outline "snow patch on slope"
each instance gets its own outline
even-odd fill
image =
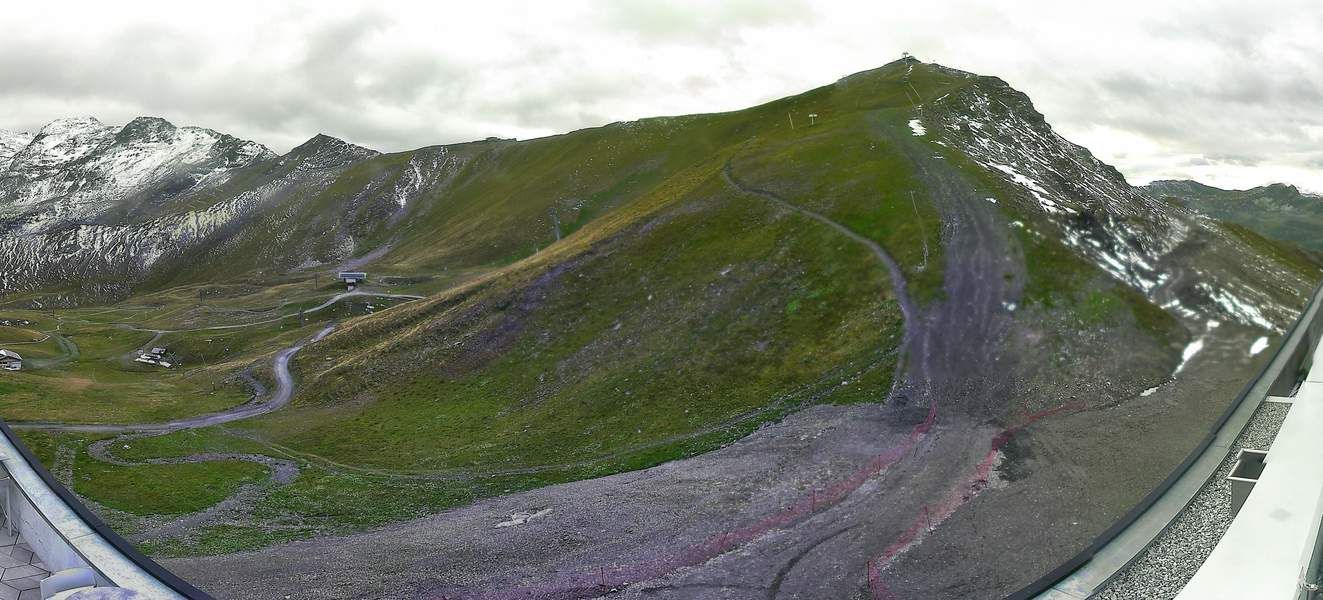
[[[1194,322],[1209,319],[1227,320],[1272,331],[1281,331],[1297,310],[1261,290],[1265,281],[1292,282],[1299,278],[1222,232],[1218,224],[1161,201],[1129,185],[1118,171],[1095,158],[1089,151],[1057,135],[1024,95],[991,78],[951,93],[921,108],[923,119],[944,144],[960,150],[973,161],[1001,178],[1020,193],[1001,200],[1041,214],[1056,232],[1054,237],[1119,281],[1146,295],[1164,308]],[[1206,250],[1199,249],[1209,238],[1216,238],[1223,257],[1236,254],[1260,259],[1243,264],[1215,264],[1213,269],[1191,273],[1185,265]],[[1189,242],[1196,251],[1173,255],[1176,249]]]
[[[1269,347],[1269,340],[1265,335],[1264,337],[1260,337],[1254,341],[1249,350],[1249,355],[1253,356],[1257,355]]]

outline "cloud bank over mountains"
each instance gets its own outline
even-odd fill
[[[285,151],[320,131],[386,152],[494,136],[526,138],[647,116],[734,109],[783,96],[891,61],[907,50],[922,59],[1003,78],[1030,95],[1059,131],[1118,166],[1133,182],[1189,177],[1224,187],[1245,187],[1282,180],[1323,192],[1323,61],[1323,4],[1290,0],[1263,7],[1234,2],[1081,4],[1056,2],[907,4],[867,2],[663,2],[633,0],[520,3],[495,0],[481,3],[230,3],[194,6],[163,2],[108,4],[50,2],[9,7],[0,24],[0,128],[30,131],[59,116],[92,115],[113,124],[146,114],[223,131]]]

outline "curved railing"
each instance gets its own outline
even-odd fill
[[[1212,445],[1218,433],[1247,401],[1260,402],[1268,396],[1289,396],[1298,385],[1313,353],[1323,336],[1323,282],[1314,291],[1310,299],[1297,320],[1281,339],[1259,375],[1249,382],[1182,462],[1151,492],[1081,551],[1035,581],[1007,597],[1012,600],[1025,600],[1038,597],[1050,591],[1092,560],[1096,554],[1130,527],[1180,480]],[[1130,562],[1115,565],[1117,572]],[[1315,570],[1320,559],[1315,558]]]
[[[50,473],[4,422],[0,420],[0,451],[4,451],[3,466],[10,479],[7,490],[18,490],[18,497],[6,490],[4,509],[11,523],[20,522],[19,533],[53,571],[77,567],[89,568],[94,571],[99,585],[129,588],[148,598],[195,599],[210,599],[209,595],[183,580],[137,550],[134,546],[111,529]],[[39,514],[40,521],[32,517]]]

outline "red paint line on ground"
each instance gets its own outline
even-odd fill
[[[971,475],[958,483],[936,508],[932,509],[925,504],[923,512],[914,519],[909,527],[892,541],[877,558],[868,561],[866,568],[866,579],[871,597],[875,600],[896,600],[895,596],[882,581],[881,572],[889,567],[895,558],[911,548],[953,514],[957,509],[970,501],[989,486],[988,478],[1003,447],[1012,440],[1018,432],[1040,420],[1064,412],[1075,412],[1085,409],[1084,403],[1071,403],[1024,415],[1017,423],[1002,430],[991,439],[988,451],[976,465]]]
[[[430,595],[435,600],[457,600],[463,598],[477,600],[512,600],[543,599],[570,600],[597,597],[608,591],[663,576],[681,568],[699,565],[715,557],[752,541],[774,530],[782,528],[841,501],[871,478],[877,476],[906,455],[932,430],[937,416],[937,403],[932,401],[924,420],[914,426],[906,440],[876,455],[864,466],[845,478],[821,490],[815,488],[787,507],[741,527],[723,532],[669,555],[625,565],[599,566],[593,570],[556,573],[540,584],[462,594]]]

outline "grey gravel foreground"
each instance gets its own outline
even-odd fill
[[[1292,405],[1265,401],[1256,411],[1216,472],[1166,530],[1106,587],[1093,598],[1100,600],[1141,600],[1174,598],[1208,557],[1231,523],[1230,487],[1226,480],[1240,448],[1266,449],[1270,446]]]

